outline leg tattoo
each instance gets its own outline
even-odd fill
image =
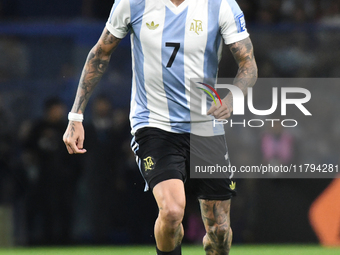
[[[207,200],[200,200],[200,204],[202,217],[204,225],[206,230],[206,234],[203,239],[203,245],[207,255],[228,255],[231,246],[232,238],[232,231],[230,227],[230,200],[219,201]]]

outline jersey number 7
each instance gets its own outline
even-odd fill
[[[168,42],[166,42],[165,45],[167,47],[174,47],[173,53],[172,54],[168,62],[166,67],[171,67],[173,63],[178,51],[180,47],[180,43]]]

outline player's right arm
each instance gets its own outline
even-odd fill
[[[121,40],[113,35],[105,28],[97,43],[91,50],[89,53],[84,66],[79,83],[75,99],[71,112],[81,114],[83,114],[90,97],[105,71],[109,63],[112,53],[118,45]],[[83,148],[84,136],[84,130],[82,122],[73,121],[69,121],[69,123],[63,137],[64,142],[69,153],[72,154],[84,153],[87,151]]]

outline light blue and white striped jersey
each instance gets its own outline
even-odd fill
[[[217,80],[218,65],[222,52],[222,38],[227,45],[239,41],[248,37],[243,14],[235,0],[186,0],[177,7],[169,0],[116,0],[113,6],[106,25],[107,29],[117,38],[123,38],[131,29],[132,67],[133,71],[130,116],[132,135],[138,129],[145,126],[156,127],[167,131],[179,133],[194,133],[199,134],[202,129],[206,130],[205,134],[212,135],[219,135],[224,134],[223,125],[217,125],[214,129],[212,121],[191,121],[190,100],[190,79],[196,78]]]

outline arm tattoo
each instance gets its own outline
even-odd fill
[[[240,41],[229,45],[230,50],[234,57],[239,67],[238,72],[234,80],[234,85],[238,86],[242,90],[245,96],[247,93],[247,88],[252,87],[255,83],[257,79],[257,67],[254,56],[253,50],[253,46],[249,37],[245,39]],[[229,92],[228,100],[230,105],[232,105],[232,97]]]
[[[106,31],[104,36],[104,40],[103,40],[105,45],[112,44],[114,43],[115,38],[113,37],[109,31]]]
[[[111,54],[118,45],[120,39],[116,38],[112,35],[106,29],[103,33],[98,43],[93,47],[88,56],[85,65],[83,69],[78,87],[76,98],[72,110],[74,112],[79,112],[79,111],[83,113],[90,97],[95,87],[96,87],[105,71],[106,70],[110,60]]]

